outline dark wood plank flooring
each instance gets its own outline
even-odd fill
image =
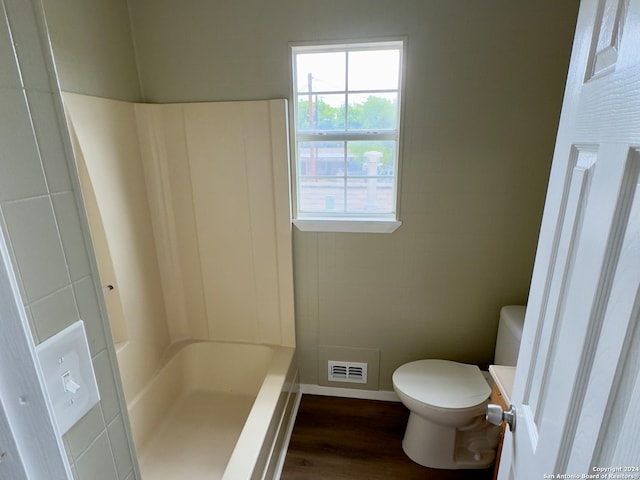
[[[356,480],[411,480],[416,479],[425,480],[488,480],[492,478],[492,468],[481,470],[440,470],[423,467],[413,462],[404,454],[401,444],[409,412],[401,403],[308,395],[303,395],[287,453],[281,480]]]

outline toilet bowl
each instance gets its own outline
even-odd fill
[[[439,359],[426,359],[411,362],[401,366],[393,374],[393,386],[402,403],[409,409],[410,414],[402,444],[405,453],[415,462],[426,467],[444,469],[465,469],[486,468],[494,462],[496,449],[499,439],[500,428],[490,424],[485,420],[486,407],[491,393],[491,388],[480,369],[474,365]],[[495,364],[516,366],[525,308],[520,306],[506,306],[501,310],[496,349]]]

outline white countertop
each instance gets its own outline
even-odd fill
[[[489,371],[499,390],[507,406],[511,404],[510,399],[512,392],[515,374],[515,367],[511,366],[493,365],[489,365]]]

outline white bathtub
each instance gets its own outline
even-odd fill
[[[287,347],[215,342],[195,342],[180,345],[173,349],[166,362],[145,388],[128,406],[131,424],[143,480],[206,479],[242,480],[257,479],[271,479],[277,470],[287,432],[293,421],[293,414],[299,395],[295,349]]]

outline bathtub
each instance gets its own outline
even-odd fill
[[[128,406],[131,426],[143,480],[206,479],[243,480],[273,478],[281,467],[282,454],[288,433],[292,425],[299,397],[295,348],[288,347],[216,342],[188,342],[172,347],[162,367],[138,396]]]

